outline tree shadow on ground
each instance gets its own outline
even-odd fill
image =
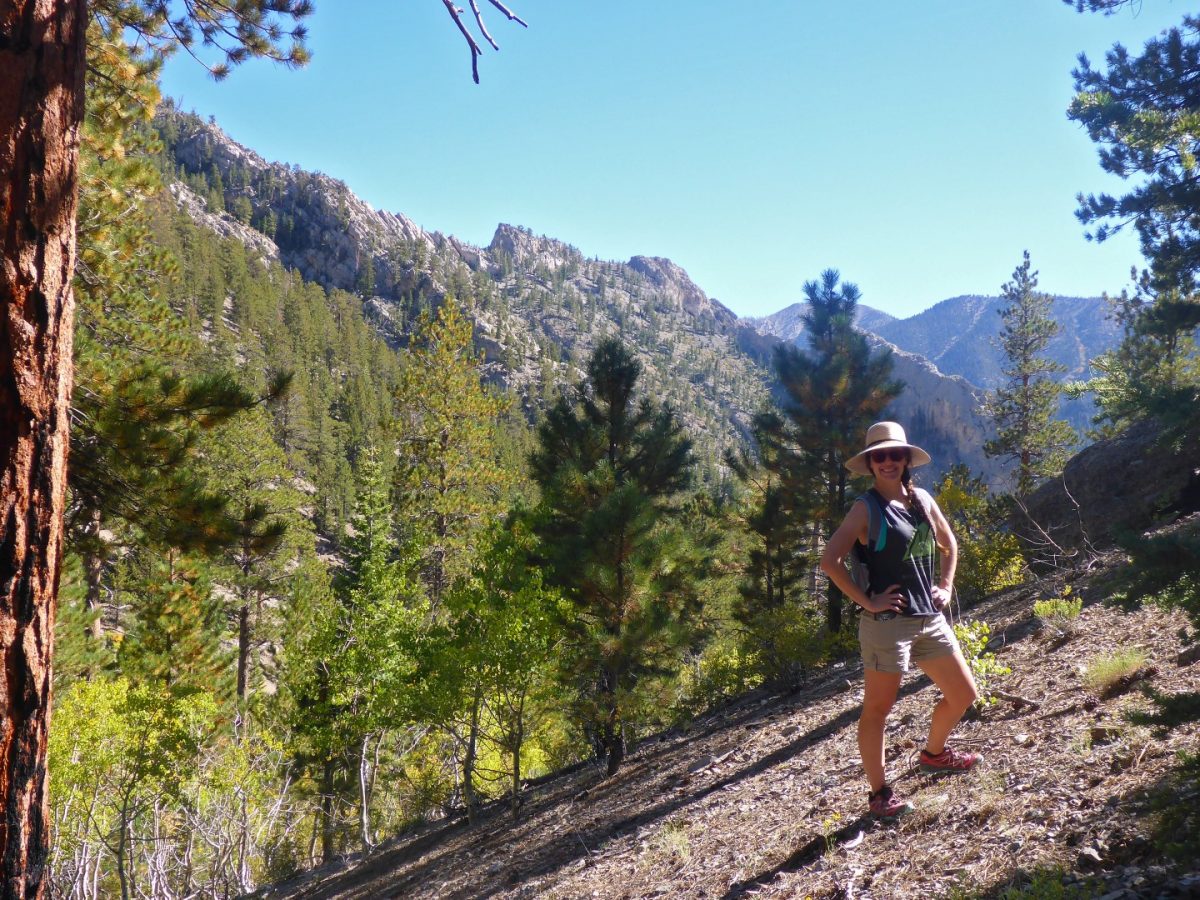
[[[543,877],[588,856],[603,843],[666,817],[723,789],[782,764],[857,721],[859,711],[857,703],[830,720],[731,773],[624,816],[619,814],[636,807],[640,791],[629,790],[629,802],[610,815],[581,827],[569,827],[541,845],[521,847],[519,864],[505,865],[502,872],[479,871],[479,881],[444,896],[457,900],[494,893],[521,881]],[[795,706],[808,705],[846,691],[847,669],[839,669],[780,704],[768,696],[746,701],[710,716],[678,737],[675,744],[656,755],[638,753],[618,775],[607,779],[599,768],[592,777],[572,780],[546,796],[527,804],[527,816],[565,804],[572,798],[595,803],[656,772],[665,773],[665,784],[645,786],[679,790],[671,784],[685,783],[696,775],[689,770],[689,758],[695,757],[694,742],[721,733],[755,728],[790,712]],[[298,889],[292,896],[303,898],[405,896],[430,888],[444,873],[445,858],[462,852],[458,846],[439,851],[465,824],[464,819],[440,824],[432,830],[393,849],[375,853],[359,865]],[[494,803],[482,810],[476,828],[484,835],[474,849],[481,851],[491,845],[519,840],[522,825],[506,820],[504,803]],[[901,697],[916,693],[931,684],[921,676],[901,688]],[[589,808],[578,803],[571,811],[581,818],[589,814]],[[418,861],[416,865],[399,874],[395,871]],[[484,830],[500,823],[491,835]]]
[[[645,741],[617,775],[608,779],[599,766],[572,779],[547,779],[548,794],[528,800],[522,822],[508,820],[505,802],[490,804],[481,811],[470,853],[478,877],[472,883],[440,896],[457,900],[494,894],[522,882],[539,879],[592,856],[595,848],[667,817],[717,792],[783,764],[858,721],[858,703],[771,752],[715,780],[686,789],[687,782],[702,774],[707,765],[696,765],[696,743],[726,732],[735,748],[738,731],[761,727],[796,710],[845,692],[858,667],[852,665],[824,674],[808,687],[782,700],[759,691],[705,716],[687,728],[674,728]],[[308,884],[289,896],[308,898],[399,897],[434,893],[452,861],[462,865],[463,845],[456,838],[466,823],[464,819],[439,824],[426,833],[372,855],[356,867]],[[779,874],[798,870],[875,823],[858,819],[829,834],[821,833],[808,838],[782,862],[733,886],[727,896],[732,898],[773,881]],[[537,817],[562,808],[566,824],[551,839],[523,845],[522,831],[538,832]],[[513,845],[518,850],[485,869],[479,860],[492,850]],[[932,685],[926,677],[919,676],[902,685],[899,697],[911,696]],[[598,805],[625,791],[628,801],[588,822]],[[1018,627],[1007,636],[1010,645],[1033,634],[1033,629]],[[669,791],[677,793],[641,809],[638,800]]]

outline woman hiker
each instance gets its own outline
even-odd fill
[[[950,601],[958,548],[946,518],[928,493],[912,484],[911,469],[931,462],[927,452],[907,442],[903,428],[895,422],[879,422],[867,430],[866,448],[845,464],[854,473],[874,478],[873,488],[858,498],[827,544],[819,566],[839,589],[861,608],[859,637],[864,665],[865,692],[858,730],[859,750],[870,787],[869,810],[874,818],[889,819],[910,811],[913,806],[896,796],[887,782],[884,759],[885,720],[896,699],[903,674],[914,661],[943,693],[934,710],[926,745],[920,754],[920,770],[929,773],[967,772],[981,760],[979,754],[955,751],[945,744],[948,735],[977,697],[977,688],[953,631],[942,612]],[[870,582],[864,591],[843,565],[853,551],[863,563]],[[939,571],[935,576],[935,552],[941,552]]]

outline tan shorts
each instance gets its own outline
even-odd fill
[[[960,649],[956,636],[942,613],[932,616],[900,616],[887,620],[877,620],[866,614],[859,616],[859,638],[865,668],[885,672],[907,672],[911,661],[919,661],[953,654]]]

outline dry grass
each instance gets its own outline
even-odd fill
[[[1094,693],[1098,695],[1106,694],[1122,681],[1137,672],[1146,664],[1146,652],[1138,648],[1126,648],[1107,653],[1100,654],[1094,657],[1086,664],[1083,675],[1086,686]]]

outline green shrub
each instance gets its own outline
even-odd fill
[[[1062,596],[1034,602],[1034,615],[1041,623],[1044,629],[1059,637],[1068,637],[1074,634],[1082,608],[1082,598],[1071,598],[1071,589],[1069,585],[1063,589]]]
[[[762,611],[749,622],[741,635],[739,654],[746,666],[746,676],[752,680],[777,685],[799,685],[814,668],[823,662],[833,648],[830,639],[810,610],[801,604],[789,603],[781,608]]]
[[[1091,884],[1064,884],[1064,874],[1061,870],[1049,869],[1035,872],[1027,885],[1009,887],[1000,896],[1000,900],[1084,900],[1098,896],[1099,892],[1096,886]]]
[[[987,486],[981,478],[972,478],[968,467],[960,464],[951,468],[934,489],[938,504],[951,526],[958,544],[957,590],[964,600],[972,602],[990,594],[1022,583],[1025,575],[1024,562],[1017,537],[1008,530],[1005,522],[1007,512],[1003,498],[992,497]]]
[[[761,684],[763,679],[734,636],[723,635],[705,645],[703,649],[686,657],[671,688],[675,697],[657,697],[657,703],[670,705],[669,718],[676,721],[684,721]]]
[[[976,708],[985,708],[998,702],[989,688],[991,680],[1011,673],[1011,668],[997,661],[993,653],[987,651],[990,634],[990,628],[986,622],[981,621],[957,622],[953,627],[964,657],[970,668],[977,687],[979,696],[975,703]]]

